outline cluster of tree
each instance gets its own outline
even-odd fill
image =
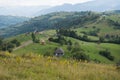
[[[16,39],[14,39],[10,41],[4,41],[1,37],[0,39],[0,51],[7,51],[12,52],[14,48],[20,46],[20,42]]]
[[[74,42],[76,43],[74,44],[72,49],[71,50],[71,54],[73,58],[74,59],[83,61],[87,60],[88,62],[90,60],[89,56],[85,54],[84,50],[82,49],[78,42]]]
[[[110,51],[106,50],[102,51],[100,51],[99,54],[103,56],[112,61],[114,60],[114,56],[112,56]]]
[[[58,21],[55,25],[57,26],[57,28],[65,27],[69,27],[80,24],[81,25],[82,25],[87,22],[89,21],[93,21],[97,19],[100,15],[98,14],[96,14],[92,12],[88,11],[84,12],[76,12],[71,15],[67,15],[66,18],[63,19]]]
[[[52,37],[48,39],[51,41],[59,43],[63,45],[64,44],[68,44],[68,41],[63,37],[65,36],[74,38],[85,41],[89,42],[93,42],[93,41],[89,39],[87,35],[80,36],[76,34],[76,32],[72,30],[68,29],[69,30],[65,29],[58,29],[60,30],[56,30],[57,34],[57,38],[52,38]]]
[[[39,43],[39,39],[37,39],[35,33],[32,33],[31,35],[33,43]]]
[[[114,29],[120,29],[120,23],[118,21],[110,20],[112,19],[107,19],[107,21],[110,25],[114,26]]]
[[[81,40],[89,42],[95,42],[91,40],[90,40],[87,35],[85,35],[81,36],[76,33],[77,32],[69,29],[60,29],[58,30],[57,31],[57,35],[61,35],[70,37]]]
[[[120,29],[120,24],[117,20],[116,22],[114,22],[115,27],[113,28],[116,29]]]
[[[83,31],[80,33],[83,33],[87,35],[96,36],[98,36],[98,34],[100,31],[100,29],[98,28],[96,29],[95,29],[92,31],[87,32]]]
[[[107,34],[103,37],[100,37],[100,41],[106,43],[113,43],[120,44],[120,36],[118,35],[111,35]],[[104,40],[107,39],[107,41]]]
[[[115,43],[115,44],[120,44],[120,37],[118,35],[117,36],[112,36],[109,38],[109,35],[106,35],[106,38],[105,37],[102,37],[100,35],[99,40],[92,40],[88,38],[88,35],[85,34],[81,36],[76,33],[77,32],[69,29],[64,29],[63,28],[58,30],[56,30],[57,33],[57,35],[67,36],[67,37],[72,37],[72,38],[75,38],[75,39],[82,40],[82,41],[86,41],[86,42],[95,42],[95,43],[98,43],[99,42],[99,43]],[[97,31],[99,31],[98,29]],[[105,39],[107,39],[106,41]],[[59,38],[58,38],[59,39]],[[59,41],[59,40],[58,41]]]
[[[60,44],[63,45],[65,44],[66,45],[70,42],[68,41],[63,37],[65,36],[59,35],[55,38],[51,37],[50,39],[49,37],[49,41],[55,42]]]

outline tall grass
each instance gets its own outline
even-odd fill
[[[51,57],[44,57],[40,55],[36,55],[31,54],[27,55],[17,56],[4,57],[0,57],[0,80],[119,80],[120,78],[119,73],[120,75],[120,71],[118,70],[116,70],[115,66],[111,65],[99,64],[83,62],[79,62],[74,60],[66,60],[61,58]]]

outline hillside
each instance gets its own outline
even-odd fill
[[[8,53],[4,53],[4,54],[3,58],[2,55],[3,53],[0,53],[0,79],[3,80],[89,80],[103,80],[107,79],[112,80],[119,80],[120,78],[119,73],[120,75],[119,69],[115,69],[117,68],[113,65],[98,64],[92,63],[82,62],[78,62],[74,60],[70,60],[58,59],[54,57],[44,57],[40,55],[39,56],[34,54],[24,55],[20,56],[12,55]]]
[[[103,30],[105,26],[106,29],[110,29],[113,30],[114,33],[115,29],[113,28],[119,29],[119,23],[117,23],[115,19],[119,22],[119,19],[117,19],[119,16],[119,14],[107,14],[105,15],[104,13],[100,13],[92,12],[86,11],[88,12],[66,12],[52,13],[45,15],[40,16],[30,19],[30,20],[17,25],[13,26],[10,28],[0,30],[2,36],[6,37],[13,36],[19,34],[33,31],[37,30],[38,31],[49,29],[54,29],[63,28],[61,27],[66,28],[77,27],[81,27],[92,26],[90,27],[96,26],[100,28],[103,28]],[[115,18],[110,18],[113,17]]]
[[[21,47],[14,50],[12,53],[15,54],[22,55],[20,54],[34,53],[42,55],[54,56],[54,54],[55,48],[60,47],[64,50],[65,54],[63,57],[63,58],[67,59],[71,59],[72,57],[73,52],[72,52],[68,49],[68,45],[67,44],[61,45],[59,43],[53,42],[48,40],[49,37],[53,37],[55,34],[56,36],[56,34],[55,30],[47,30],[42,33],[44,34],[37,34],[36,36],[41,42],[41,40],[45,40],[45,45],[42,45],[40,41],[40,43],[29,43],[29,42],[33,40],[32,39],[30,34],[26,36],[26,34],[24,34],[12,37],[7,40],[11,40],[16,39],[21,42]],[[71,40],[73,45],[72,46],[74,49],[74,44],[77,42],[83,50],[84,50],[85,54],[89,55],[91,61],[109,64],[114,64],[120,60],[120,53],[119,55],[120,49],[119,50],[120,45],[119,44],[107,43],[103,43],[99,44],[95,42],[96,43],[92,42],[88,42],[80,40],[70,37],[65,37],[66,41]],[[102,56],[98,53],[102,50],[106,50],[107,48],[111,53],[112,56],[114,56],[114,60],[112,61],[103,56]],[[94,36],[89,36],[89,38],[95,40],[99,38]],[[77,30],[75,29],[77,32],[78,34],[81,29],[79,27]],[[23,45],[26,44],[28,45]],[[27,44],[28,42],[29,44]]]
[[[66,12],[52,13],[45,15],[40,16],[33,18],[30,20],[18,25],[16,25],[11,28],[1,30],[4,36],[9,37],[7,36],[14,36],[14,37],[6,38],[10,41],[11,40],[17,39],[22,44],[20,47],[13,49],[13,54],[22,54],[31,53],[29,52],[37,53],[42,55],[53,56],[54,54],[54,49],[62,47],[66,54],[63,57],[68,59],[73,58],[74,55],[73,54],[81,52],[85,53],[85,59],[96,62],[101,63],[114,64],[120,60],[120,53],[119,55],[120,49],[119,50],[120,44],[120,26],[119,28],[120,22],[120,15],[118,14],[113,14],[97,13],[88,11],[86,12]],[[38,43],[32,43],[31,32],[36,33],[36,39]],[[41,40],[45,40],[46,44],[45,46],[41,45]],[[2,44],[3,48],[0,49],[6,50],[5,43]],[[12,51],[11,46],[10,47],[8,43],[9,50]],[[72,43],[71,47],[67,44],[71,44]],[[78,47],[76,47],[76,44],[78,44]],[[12,45],[12,49],[14,46],[15,45]],[[77,50],[73,50],[75,49],[75,46]],[[17,36],[15,36],[13,35],[17,35]],[[51,29],[53,30],[48,30]],[[22,34],[20,35],[17,34]],[[107,53],[108,55],[105,54]],[[41,31],[42,29],[42,33]]]
[[[0,15],[0,29],[3,28],[5,28],[16,24],[21,23],[25,21],[29,20],[29,18],[23,17],[12,16],[8,16]]]
[[[100,12],[114,10],[120,10],[120,1],[118,0],[112,1],[114,0],[92,0],[84,3],[72,4],[64,4],[59,6],[55,6],[47,9],[44,9],[36,13],[37,16],[43,14],[41,15],[46,14],[53,12],[57,12],[64,11],[70,12],[79,11],[77,12],[82,11],[95,11]],[[111,5],[112,3],[112,7]]]

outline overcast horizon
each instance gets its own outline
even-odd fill
[[[4,0],[0,1],[0,6],[52,6],[61,5],[66,3],[71,4],[84,3],[84,2],[93,1],[91,0],[56,0],[58,1],[54,0],[46,0],[42,1],[38,0],[18,0],[20,1],[16,0],[5,0],[3,1]]]

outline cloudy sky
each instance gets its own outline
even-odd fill
[[[52,6],[59,5],[66,3],[76,4],[77,3],[81,3],[89,1],[92,1],[90,0],[0,0],[0,6],[33,6],[44,5],[48,5]]]

